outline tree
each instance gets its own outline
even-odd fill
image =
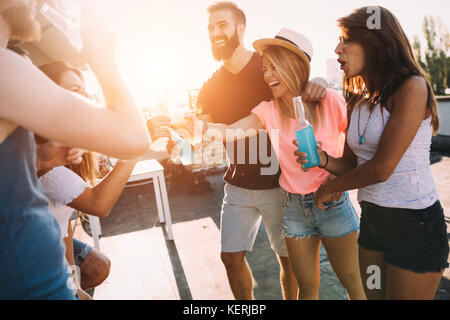
[[[425,16],[423,26],[423,31],[427,46],[423,51],[418,37],[414,36],[414,48],[417,60],[420,65],[428,75],[433,87],[433,89],[437,95],[444,95],[447,88],[450,84],[450,58],[449,54],[450,42],[450,34],[439,18],[435,19],[431,16]]]

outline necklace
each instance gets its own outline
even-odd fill
[[[373,110],[371,111],[367,120],[366,123],[364,130],[361,136],[360,129],[360,122],[361,110],[362,106],[359,107],[358,124],[358,129],[359,141],[359,145],[361,145],[364,143],[365,139],[365,135]]]

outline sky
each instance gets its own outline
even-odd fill
[[[86,0],[88,4],[104,22],[108,28],[116,32],[118,49],[117,60],[119,68],[130,90],[138,104],[144,108],[153,108],[161,101],[167,104],[170,109],[188,102],[188,90],[200,88],[220,65],[212,58],[207,29],[208,20],[207,7],[217,1],[205,0]],[[246,13],[247,21],[245,44],[251,50],[253,41],[259,38],[272,37],[284,26],[304,34],[312,41],[314,48],[314,55],[311,66],[311,76],[319,76],[326,77],[326,60],[336,58],[334,51],[337,44],[339,33],[336,22],[338,18],[348,14],[354,9],[369,5],[382,5],[395,14],[412,42],[413,35],[421,36],[424,16],[429,15],[439,16],[445,26],[450,28],[450,0],[373,0],[369,1],[351,0],[340,1],[332,0],[316,0],[312,1],[296,0],[236,0],[235,3]]]

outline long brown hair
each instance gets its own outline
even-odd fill
[[[100,176],[98,166],[97,158],[98,154],[91,152],[86,152],[82,157],[82,161],[79,165],[75,165],[71,164],[66,166],[77,174],[84,180],[94,186],[96,179]],[[84,78],[83,74],[81,70],[72,66],[66,62],[62,61],[56,61],[40,66],[39,69],[44,73],[54,82],[59,85],[61,77],[65,72],[74,72],[84,83]]]
[[[310,74],[310,69],[306,62],[293,52],[285,48],[278,46],[269,46],[263,53],[273,65],[279,74],[282,81],[295,96],[301,96],[307,85]],[[303,102],[305,109],[306,115],[310,123],[314,126],[319,125],[319,113],[322,117],[323,110],[318,106],[321,104],[307,102]],[[287,104],[281,99],[276,98],[275,101],[277,102],[282,120],[286,120],[290,114],[289,110],[293,107]]]
[[[344,38],[348,41],[360,44],[363,48],[366,60],[363,72],[365,81],[361,76],[344,78],[343,93],[350,109],[357,107],[364,103],[368,103],[371,111],[377,105],[385,106],[390,98],[399,88],[407,78],[415,75],[423,78],[426,82],[428,93],[427,107],[431,110],[433,133],[437,132],[439,128],[439,118],[437,110],[437,103],[431,86],[424,71],[415,60],[411,45],[404,31],[396,18],[390,11],[383,7],[378,7],[381,21],[380,28],[369,29],[368,22],[372,14],[369,6],[354,10],[350,15],[338,19],[338,23]]]

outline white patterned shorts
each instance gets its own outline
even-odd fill
[[[223,201],[221,216],[221,252],[232,252],[251,251],[253,247],[260,224],[262,219],[266,228],[267,234],[273,250],[280,256],[287,257],[288,255],[285,241],[282,235],[282,224],[283,218],[281,206],[281,197],[280,188],[264,190],[252,190],[240,188],[226,183],[224,188],[225,194]]]

